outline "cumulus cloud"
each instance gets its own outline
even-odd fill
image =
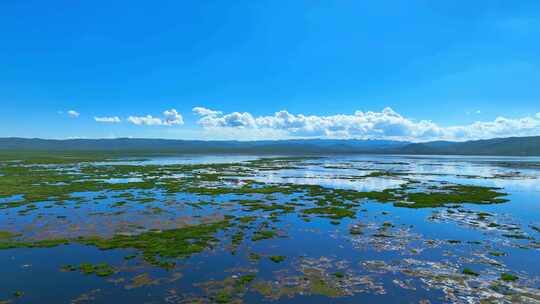
[[[136,125],[162,125],[163,123],[161,119],[160,118],[156,118],[150,115],[146,115],[148,116],[130,116],[128,117],[128,121]]]
[[[121,120],[118,116],[114,116],[112,117],[94,117],[94,119],[96,122],[105,123],[120,123],[121,121]]]
[[[80,115],[80,113],[74,110],[69,110],[67,113],[70,118],[78,118]]]
[[[413,120],[405,117],[388,107],[384,108],[381,112],[367,112],[357,111],[353,114],[343,114],[324,116],[292,114],[284,110],[277,112],[273,115],[255,117],[247,112],[233,112],[228,114],[196,106],[192,111],[200,116],[198,124],[208,130],[250,130],[256,133],[262,133],[270,131],[276,131],[289,137],[308,137],[396,139],[402,140],[423,141],[440,139],[453,140],[460,140],[477,139],[508,136],[540,135],[540,113],[533,117],[514,119],[499,117],[489,122],[477,122],[467,125],[442,127],[429,120]]]
[[[184,124],[183,118],[180,113],[178,113],[176,109],[171,109],[163,112],[163,118],[155,117],[151,115],[141,116],[129,116],[127,120],[131,123],[138,125],[147,125],[151,126],[156,125],[170,126],[175,125],[180,125]]]
[[[168,125],[166,126],[175,125],[180,125],[184,124],[183,117],[174,109],[170,109],[172,110],[167,110],[163,112],[164,117],[163,121],[163,125]]]
[[[216,111],[212,110],[202,107],[195,107],[191,110],[196,114],[197,114],[201,116],[213,116],[220,115],[223,113],[220,111]]]

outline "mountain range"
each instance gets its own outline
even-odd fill
[[[379,140],[333,139],[304,139],[282,140],[240,141],[214,141],[159,139],[127,138],[105,139],[68,139],[62,140],[31,138],[0,138],[0,151],[103,151],[126,152],[152,152],[182,154],[196,153],[201,154],[241,153],[250,154],[326,154],[347,153],[380,154],[435,155],[490,155],[513,156],[540,156],[540,136],[532,137],[512,137],[460,142],[444,141],[436,141],[420,143],[415,143],[403,141]]]

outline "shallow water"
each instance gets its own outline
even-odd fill
[[[256,159],[260,157],[249,155],[203,155],[199,156],[195,155],[187,155],[183,156],[152,157],[134,158],[125,158],[107,162],[94,162],[95,165],[167,165],[190,164],[210,164],[233,163],[242,162]]]
[[[322,158],[260,160],[257,156],[191,156],[131,161],[84,164],[81,170],[62,165],[62,173],[83,175],[82,180],[105,181],[94,191],[75,191],[67,198],[46,200],[0,210],[0,231],[9,231],[18,243],[55,239],[69,239],[71,244],[45,248],[13,248],[0,250],[0,303],[268,303],[477,303],[485,299],[498,303],[540,303],[540,269],[537,265],[540,252],[540,200],[540,169],[530,165],[540,162],[540,158],[416,156],[330,156]],[[305,214],[306,208],[314,208],[322,197],[302,190],[309,185],[365,192],[380,192],[409,185],[407,191],[426,191],[431,186],[443,186],[448,183],[500,188],[508,202],[489,204],[470,203],[430,208],[405,208],[373,199],[349,201],[354,216],[331,219],[321,214]],[[77,237],[99,236],[108,239],[116,235],[137,235],[150,231],[164,231],[220,221],[226,216],[255,216],[253,221],[216,232],[213,245],[187,256],[172,258],[176,266],[167,269],[148,263],[136,247],[103,250],[76,242]],[[104,276],[62,270],[62,266],[106,263],[114,268],[114,273]],[[294,185],[295,193],[235,193],[252,182],[254,189],[271,185]],[[120,164],[153,166],[137,172],[113,171]],[[260,229],[278,232],[273,237],[259,240],[253,238]],[[21,194],[0,199],[0,205],[25,199]],[[192,188],[224,189],[228,191],[203,193]],[[516,275],[517,281],[500,280],[503,273]],[[240,284],[238,279],[248,274],[255,275],[249,282]],[[234,246],[232,238],[237,231],[245,234]],[[286,206],[290,209],[261,209],[260,204],[267,206]],[[282,256],[284,261],[272,262],[271,256]],[[477,275],[463,274],[465,268],[472,270]],[[84,166],[97,170],[84,173]],[[181,166],[193,164],[202,165],[195,168]],[[209,172],[216,176],[204,176]]]

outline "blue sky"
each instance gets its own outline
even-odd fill
[[[540,135],[540,1],[179,1],[46,1],[2,0],[0,4],[0,95],[1,108],[0,136],[60,138],[83,137],[144,137],[220,139],[245,139],[309,137],[405,139],[419,141],[437,139],[461,140],[502,136]]]

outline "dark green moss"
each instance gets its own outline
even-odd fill
[[[214,299],[216,303],[229,303],[232,299],[232,297],[229,292],[228,292],[224,290],[219,292],[215,295]]]
[[[255,274],[247,274],[239,277],[237,281],[237,285],[241,286],[242,287],[248,284],[254,280],[256,276]]]
[[[398,207],[417,208],[428,208],[441,207],[450,204],[475,203],[476,204],[490,204],[507,202],[507,200],[499,197],[505,196],[507,194],[500,192],[498,192],[499,188],[462,185],[450,185],[442,187],[436,191],[428,192],[420,192],[408,193],[405,198],[406,202],[398,202],[393,204]]]
[[[116,271],[113,267],[105,263],[95,264],[84,263],[79,265],[78,269],[84,274],[88,275],[90,274],[94,274],[101,277],[106,277],[114,274]]]
[[[463,274],[473,276],[479,276],[479,273],[476,272],[469,268],[464,268],[462,272]]]
[[[391,177],[400,176],[405,174],[407,173],[388,171],[374,171],[362,177]]]
[[[0,249],[25,248],[23,247],[30,248],[46,248],[55,247],[61,245],[65,245],[69,244],[69,240],[63,239],[51,239],[53,240],[30,241],[21,241],[23,242],[15,241],[0,241]]]
[[[113,207],[120,207],[125,205],[127,203],[124,201],[120,201],[122,202],[117,202],[110,206]]]
[[[0,240],[3,240],[10,239],[16,236],[17,235],[13,233],[8,231],[0,231]]]
[[[235,249],[240,245],[244,238],[245,234],[243,230],[241,230],[237,232],[232,236],[232,243],[233,249]]]
[[[24,292],[20,291],[15,291],[13,294],[14,296],[18,298],[23,296],[24,294]]]
[[[483,221],[487,219],[487,218],[492,216],[492,214],[484,212],[481,212],[477,213],[478,218],[476,219],[482,221]]]
[[[335,207],[315,207],[317,208],[304,209],[302,212],[305,214],[314,214],[322,217],[326,217],[332,219],[341,219],[346,217],[353,218],[354,218],[356,213],[355,211],[343,208]]]
[[[253,235],[251,239],[253,241],[257,241],[261,240],[270,239],[277,237],[277,232],[273,230],[257,230]]]
[[[195,253],[199,253],[208,248],[218,241],[213,235],[219,231],[230,227],[231,223],[227,220],[211,224],[195,225],[177,229],[167,230],[159,232],[148,232],[133,236],[118,235],[110,239],[105,239],[97,237],[91,238],[79,238],[77,241],[84,244],[95,246],[103,250],[122,248],[133,248],[141,251],[145,260],[150,263],[156,265],[166,268],[170,268],[174,267],[174,263],[164,260],[170,258],[180,258],[187,257]]]
[[[508,273],[501,273],[500,278],[502,281],[509,282],[514,282],[518,280],[519,279],[518,276]]]
[[[345,274],[342,272],[336,272],[333,274],[336,278],[340,279],[345,277]]]
[[[269,258],[272,262],[276,263],[280,263],[284,261],[287,258],[284,256],[270,256]]]
[[[245,210],[250,212],[255,211],[261,210],[262,211],[270,211],[268,212],[276,211],[291,212],[295,210],[295,208],[289,205],[285,204],[279,204],[275,203],[267,204],[261,201],[240,200],[242,201],[239,201],[240,204],[246,207]]]
[[[65,272],[71,272],[76,271],[80,268],[79,267],[74,265],[68,264],[69,265],[65,265],[61,266],[61,270]]]
[[[521,233],[512,233],[510,234],[503,234],[502,236],[509,238],[521,240],[531,240],[535,239],[531,237]]]

